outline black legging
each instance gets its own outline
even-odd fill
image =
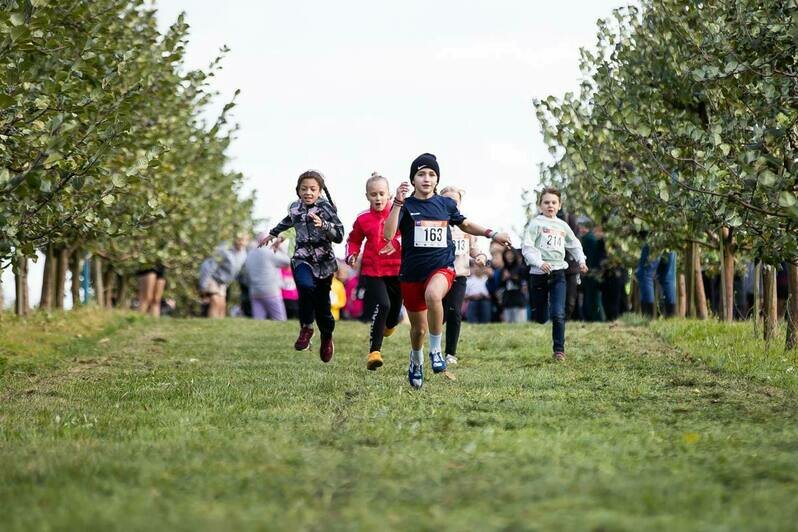
[[[457,349],[459,339],[462,317],[462,308],[465,295],[467,276],[457,276],[455,279],[451,288],[443,300],[444,314],[444,322],[446,323],[445,354],[455,356]]]
[[[325,278],[319,279],[314,276],[311,269],[307,264],[300,263],[292,270],[299,294],[299,314],[300,324],[304,326],[312,325],[315,320],[323,337],[331,337],[335,327],[335,321],[331,313],[330,294],[332,275]]]
[[[362,276],[361,281],[365,289],[364,299],[371,301],[373,305],[370,318],[370,351],[381,351],[385,328],[394,328],[398,324],[402,303],[400,284],[398,276],[375,277],[371,276]]]

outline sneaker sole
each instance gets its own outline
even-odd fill
[[[384,364],[382,360],[376,360],[378,361],[373,361],[367,362],[366,366],[367,370],[374,371],[380,367]]]

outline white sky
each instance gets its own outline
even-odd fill
[[[461,212],[480,224],[517,234],[524,224],[521,190],[537,186],[537,164],[548,159],[531,100],[578,89],[578,48],[594,46],[597,18],[610,17],[612,9],[629,2],[622,0],[563,0],[556,2],[533,0],[375,2],[362,0],[319,1],[181,0],[155,0],[164,31],[183,10],[191,28],[187,59],[188,67],[206,67],[224,44],[231,49],[212,85],[221,92],[218,107],[241,88],[233,120],[242,126],[230,150],[232,168],[242,171],[258,196],[254,215],[274,221],[285,215],[298,174],[311,167],[323,172],[347,230],[359,212],[368,207],[364,195],[364,181],[374,169],[389,177],[392,189],[408,177],[410,161],[426,150],[437,155],[441,170],[441,185],[456,185],[466,190]],[[7,301],[13,300],[12,280],[3,275]],[[33,271],[31,302],[38,301],[38,280]]]

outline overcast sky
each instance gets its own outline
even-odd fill
[[[531,100],[578,89],[578,48],[594,46],[597,19],[610,16],[613,8],[629,3],[622,0],[561,0],[556,2],[532,0],[375,2],[358,0],[322,1],[155,0],[164,31],[184,10],[190,27],[187,67],[205,67],[225,44],[231,49],[212,85],[221,92],[217,109],[238,89],[242,90],[232,117],[241,127],[231,148],[231,167],[245,173],[248,189],[257,191],[256,217],[280,219],[293,199],[295,180],[302,171],[311,168],[323,171],[343,222],[349,228],[358,212],[366,208],[364,181],[374,169],[389,177],[392,190],[408,177],[410,161],[427,150],[437,155],[441,170],[441,185],[456,185],[467,190],[461,210],[468,217],[483,225],[512,232],[524,228],[522,189],[537,186],[537,164],[548,159]],[[33,273],[31,300],[38,301],[38,280]]]

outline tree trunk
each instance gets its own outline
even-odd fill
[[[69,264],[69,252],[65,245],[57,249],[55,268],[55,290],[54,307],[59,310],[64,310],[64,302],[66,279],[66,274]]]
[[[2,270],[0,270],[0,313],[2,313],[5,307],[3,306],[5,305],[4,296],[2,277]]]
[[[733,230],[725,227],[721,231],[721,263],[722,311],[721,320],[730,322],[734,320],[734,268],[735,264],[734,249],[734,237]]]
[[[633,275],[631,279],[630,286],[630,290],[632,301],[632,312],[637,313],[641,313],[641,306],[640,301],[639,286],[636,277]]]
[[[706,295],[703,280],[702,274],[700,249],[698,244],[694,242],[692,254],[694,262],[695,286],[695,296],[696,316],[702,320],[706,319],[708,315]]]
[[[43,310],[51,310],[53,307],[54,291],[55,269],[55,264],[56,258],[53,244],[48,244],[45,253],[45,258],[40,299],[39,308]]]
[[[686,315],[687,306],[686,293],[686,279],[684,273],[678,273],[678,316],[683,319]]]
[[[81,275],[82,263],[79,250],[74,250],[70,257],[71,285],[71,297],[72,295],[73,308],[77,308],[82,304],[81,297]]]
[[[691,242],[687,245],[687,249],[685,254],[684,265],[686,281],[686,314],[691,318],[696,317],[696,306],[695,302],[696,286],[696,280],[694,254],[697,244]]]
[[[105,306],[105,298],[104,300],[105,293],[103,284],[102,265],[102,258],[95,256],[91,258],[92,262],[92,279],[94,286],[96,303],[102,308]]]
[[[28,296],[28,284],[27,280],[28,258],[19,258],[15,260],[14,266],[15,286],[15,313],[20,316],[25,316],[29,313]]]
[[[114,298],[113,299],[115,280],[115,273],[113,268],[111,264],[107,264],[109,265],[105,268],[103,281],[105,292],[104,298],[105,308],[109,309],[113,308]]]
[[[117,308],[124,310],[129,309],[130,304],[128,296],[128,284],[129,278],[125,275],[118,275],[117,278]]]
[[[764,340],[769,341],[775,336],[776,332],[778,318],[777,303],[776,278],[776,271],[774,266],[770,265],[764,265]]]
[[[788,277],[789,291],[787,307],[787,327],[786,350],[795,349],[798,345],[798,261],[794,262],[788,262],[787,266],[788,270]]]
[[[761,301],[761,287],[760,283],[762,279],[762,261],[756,260],[754,268],[753,302],[753,310],[752,310],[754,330],[754,336],[759,337],[758,327],[760,318],[762,312]]]

